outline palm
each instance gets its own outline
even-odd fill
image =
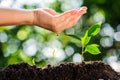
[[[88,8],[85,7],[83,7],[79,9],[75,9],[67,11],[62,14],[59,14],[53,10],[49,9],[45,9],[37,10],[36,14],[36,18],[37,17],[35,21],[36,25],[41,26],[44,28],[45,28],[54,32],[58,34],[59,33],[64,30],[70,28],[75,25],[81,16],[85,13],[86,13],[86,9]]]

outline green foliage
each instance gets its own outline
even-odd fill
[[[33,57],[32,61],[32,65],[37,65],[35,63],[35,59]]]
[[[73,38],[81,42],[82,46],[82,55],[86,52],[88,52],[94,55],[101,53],[100,52],[99,48],[98,50],[98,45],[97,44],[93,44],[89,45],[88,44],[90,41],[91,37],[97,35],[99,33],[101,24],[100,22],[98,23],[97,23],[91,26],[85,33],[81,39],[79,37],[72,35],[67,35],[70,36],[72,38]]]
[[[98,23],[93,25],[89,28],[88,32],[88,36],[93,36],[97,35],[100,30],[101,22]]]
[[[99,23],[101,22],[97,23],[93,25],[87,30],[82,38],[82,45],[87,45],[89,42],[91,38],[91,37],[97,35],[100,30],[101,23]]]
[[[61,2],[59,0],[55,0],[54,2],[50,4],[50,8],[51,8],[60,13],[62,12],[61,7]]]
[[[9,30],[9,27],[5,26],[0,26],[0,31],[7,30]]]
[[[88,31],[86,31],[84,35],[81,40],[82,40],[82,45],[86,46],[84,45],[88,44],[89,40],[90,42],[91,36],[88,36]]]
[[[72,42],[76,43],[80,43],[81,41],[81,40],[78,36],[70,34],[69,36],[68,34],[68,36]]]
[[[86,51],[94,55],[96,55],[100,53],[100,49],[99,51],[98,46],[97,44],[90,44],[92,45],[87,45],[85,49],[85,53]]]

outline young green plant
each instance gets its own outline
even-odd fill
[[[52,58],[55,66],[56,62],[57,63],[55,58],[55,54],[56,50],[54,49],[52,53]]]
[[[92,37],[98,34],[100,30],[101,25],[100,21],[99,23],[97,23],[93,25],[86,31],[82,37],[82,38],[77,37],[79,36],[72,35],[68,35],[69,37],[77,41],[77,42],[81,42],[82,48],[82,55],[86,52],[88,52],[94,55],[96,55],[100,53],[100,50],[98,48],[99,45],[95,44],[88,44],[90,41],[91,37]]]
[[[37,65],[35,63],[35,59],[33,57],[32,61],[32,65]]]

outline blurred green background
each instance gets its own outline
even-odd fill
[[[21,62],[26,62],[30,64],[33,64],[33,60],[34,60],[37,66],[42,67],[47,65],[48,64],[53,64],[52,54],[55,49],[55,56],[57,63],[62,62],[81,62],[82,60],[89,61],[101,60],[106,63],[110,64],[115,70],[120,72],[120,1],[118,0],[67,0],[18,0],[0,0],[0,5],[2,6],[20,9],[30,9],[28,10],[39,8],[48,8],[48,7],[53,9],[59,13],[63,13],[65,11],[72,9],[79,8],[82,6],[87,6],[88,8],[87,13],[83,16],[81,18],[78,22],[74,27],[64,31],[57,36],[56,34],[50,31],[41,28],[37,26],[22,25],[12,26],[0,26],[0,69],[10,64],[20,63]],[[92,24],[96,23],[97,22],[102,22],[101,30],[99,34],[97,36],[93,37],[90,43],[96,43],[100,45],[101,54],[97,55],[92,55],[88,53],[84,53],[84,59],[81,55],[81,44],[79,43],[74,43],[74,40],[69,38],[64,34],[73,34],[78,36],[81,37],[84,33]]]

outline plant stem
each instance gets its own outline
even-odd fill
[[[82,57],[84,53],[84,45],[82,45]]]

